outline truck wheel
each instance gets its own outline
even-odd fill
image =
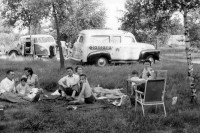
[[[101,57],[97,59],[96,64],[98,66],[103,67],[107,65],[108,64],[108,60],[106,58],[102,57]]]
[[[11,51],[9,54],[10,57],[15,58],[19,55],[18,54],[16,51]]]
[[[155,58],[154,60],[153,56],[149,56],[145,59],[151,61],[151,64],[155,64]]]

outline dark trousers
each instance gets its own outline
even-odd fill
[[[142,91],[140,92],[144,92],[145,88],[145,83],[141,83],[143,84],[137,85],[137,90]]]
[[[74,90],[76,91],[75,97],[76,96],[78,96],[80,92],[80,87],[77,85],[73,85],[75,86],[65,88],[62,86],[60,86],[61,90],[60,91],[59,90],[60,94],[62,89],[66,94],[66,95],[71,96]]]

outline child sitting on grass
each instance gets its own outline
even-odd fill
[[[29,101],[34,102],[39,100],[40,96],[39,94],[33,93],[31,89],[28,85],[27,82],[27,78],[23,76],[21,79],[20,85],[19,83],[16,88],[16,92],[20,98],[21,96],[21,98],[26,100]]]
[[[71,101],[70,104],[80,104],[82,103],[91,104],[95,102],[95,98],[92,92],[92,88],[90,86],[88,82],[86,82],[87,76],[85,74],[81,74],[80,77],[80,82],[81,90],[79,95],[77,99],[78,100]]]

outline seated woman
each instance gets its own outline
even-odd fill
[[[38,76],[35,74],[34,73],[32,69],[33,68],[27,67],[24,68],[25,75],[27,78],[27,84],[31,89],[35,88],[33,89],[41,93],[42,94],[44,94],[42,87],[41,89],[40,86]]]
[[[75,69],[75,74],[79,76],[82,74],[83,74],[83,68],[80,66],[76,66]]]
[[[38,77],[35,73],[34,75],[32,68],[26,67],[24,69],[25,75],[27,78],[27,83],[30,88],[40,88]]]
[[[78,104],[82,103],[91,104],[95,102],[95,98],[92,92],[92,88],[90,86],[88,82],[86,82],[86,80],[87,76],[85,74],[81,74],[80,77],[80,81],[81,91],[77,99],[77,100],[72,101],[69,103],[73,104],[80,103]]]
[[[40,94],[38,93],[33,92],[29,86],[27,84],[27,78],[23,76],[22,76],[20,84],[18,84],[16,88],[16,92],[20,98],[21,96],[21,98],[26,100],[29,101],[34,102],[39,100],[40,96]]]

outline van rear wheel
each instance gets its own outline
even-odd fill
[[[97,59],[96,64],[98,66],[103,67],[107,65],[108,63],[108,62],[107,58],[103,57],[101,57]]]
[[[19,54],[15,51],[11,51],[9,54],[10,57],[12,58],[16,58],[18,55]]]

